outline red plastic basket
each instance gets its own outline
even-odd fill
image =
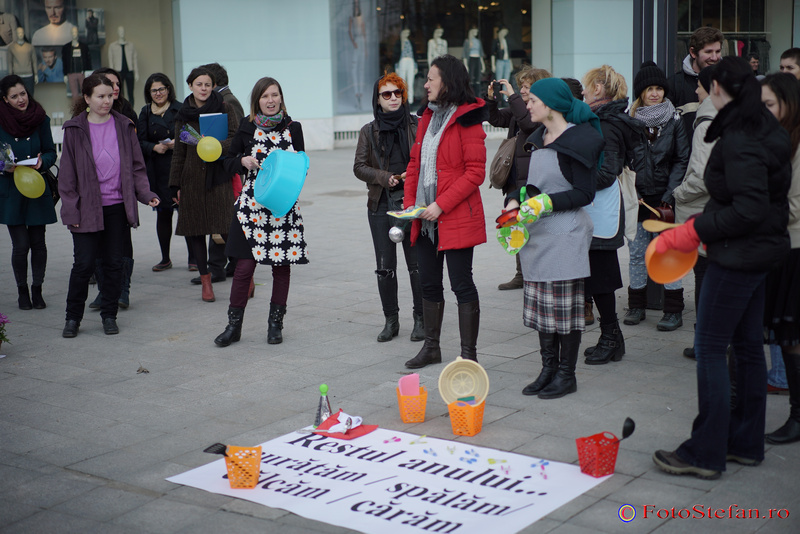
[[[619,447],[619,441],[615,435],[609,432],[603,432],[592,436],[577,438],[576,442],[580,466],[582,472],[591,476],[599,478],[614,473],[616,460]]]

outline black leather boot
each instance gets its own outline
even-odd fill
[[[286,311],[286,305],[282,305],[271,302],[268,323],[268,344],[280,344],[283,340],[282,335],[283,321]]]
[[[29,288],[27,284],[22,286],[18,286],[18,303],[19,309],[24,310],[29,310],[33,309],[33,308],[29,292]]]
[[[126,310],[129,306],[129,302],[131,278],[134,261],[132,258],[122,257],[122,274],[121,293],[118,302],[119,307]]]
[[[537,395],[546,387],[551,383],[556,374],[558,366],[558,334],[547,334],[539,332],[540,351],[542,360],[542,369],[536,380],[525,387],[522,392],[523,395]]]
[[[431,302],[423,299],[423,310],[425,338],[423,347],[415,357],[405,363],[405,368],[414,369],[422,368],[430,364],[441,363],[441,352],[439,343],[440,339],[442,319],[443,319],[444,302]]]
[[[476,349],[479,327],[480,310],[479,301],[475,301],[458,305],[459,325],[461,344],[461,358],[468,359],[477,362],[477,353]]]
[[[539,392],[538,398],[543,399],[555,399],[577,391],[575,372],[581,337],[581,331],[573,331],[566,335],[559,335],[559,365],[555,376],[548,386]]]
[[[397,313],[392,315],[386,316],[385,321],[385,325],[383,329],[377,337],[377,342],[385,342],[390,341],[399,334],[399,317]]]
[[[610,361],[620,361],[625,353],[625,348],[624,339],[620,330],[619,323],[616,319],[612,323],[604,324],[601,317],[601,335],[595,348],[585,359],[585,363],[589,365],[597,365],[606,364]]]
[[[42,285],[31,285],[31,295],[33,307],[36,309],[42,309],[46,308],[46,304],[42,296]]]
[[[221,347],[228,347],[231,343],[240,341],[243,321],[243,317],[245,310],[244,308],[228,307],[228,324],[223,332],[215,338],[214,343]]]
[[[775,444],[785,444],[800,441],[800,354],[791,354],[784,352],[783,355],[789,392],[790,412],[790,416],[784,425],[772,433],[766,434],[765,438],[768,443]]]
[[[415,342],[418,341],[422,341],[425,339],[424,326],[424,320],[422,314],[413,313],[413,322],[414,324],[412,332],[410,336],[410,340]]]

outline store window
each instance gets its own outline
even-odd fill
[[[771,64],[770,55],[774,55],[773,49],[777,49],[777,54],[791,46],[791,41],[783,38],[784,28],[771,27],[767,14],[769,10],[785,10],[786,0],[679,0],[677,13],[678,35],[676,46],[676,69],[688,53],[688,44],[691,33],[698,28],[705,26],[721,29],[726,38],[722,51],[723,55],[735,55],[746,58],[749,54],[756,54],[759,59],[759,72],[763,74],[775,70],[776,66]],[[781,21],[790,26],[792,17],[781,17]]]
[[[372,112],[371,99],[374,81],[384,72],[396,71],[408,83],[410,97],[415,103],[421,101],[430,61],[444,51],[465,60],[475,91],[479,96],[485,92],[489,82],[498,77],[511,79],[522,64],[530,63],[531,47],[531,18],[529,13],[531,0],[447,0],[425,1],[399,0],[334,0],[333,32],[336,43],[337,94],[335,108],[337,114]]]

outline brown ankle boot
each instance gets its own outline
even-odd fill
[[[214,302],[215,298],[212,286],[211,277],[211,273],[200,276],[201,280],[202,290],[202,300],[206,302]]]

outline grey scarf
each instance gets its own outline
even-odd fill
[[[423,139],[420,155],[420,172],[417,189],[416,204],[420,206],[428,206],[436,200],[437,184],[436,164],[438,148],[445,126],[456,111],[457,106],[453,105],[441,107],[434,103],[429,103],[427,107],[434,111]],[[436,229],[436,221],[421,220],[421,234],[429,238],[433,243]]]
[[[667,99],[663,102],[659,104],[650,106],[641,106],[635,110],[635,118],[645,123],[648,128],[658,128],[665,124],[675,116],[675,109],[671,101]]]

